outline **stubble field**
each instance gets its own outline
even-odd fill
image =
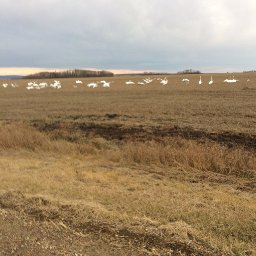
[[[80,79],[84,84],[74,88],[75,79],[61,79],[62,88],[58,90],[51,88],[36,90],[25,90],[28,81],[17,79],[18,88],[0,88],[0,234],[4,237],[14,237],[12,244],[6,239],[0,240],[0,255],[35,255],[95,255],[255,255],[256,229],[255,179],[256,167],[256,73],[234,75],[239,81],[234,84],[222,83],[230,74],[213,74],[214,85],[208,85],[211,75],[207,74],[202,75],[203,85],[198,85],[199,75],[179,75],[167,76],[168,84],[164,86],[156,79],[148,85],[126,85],[125,81],[131,80],[137,83],[142,80],[143,76],[103,78],[107,81],[113,81],[110,88],[89,88],[85,85],[101,78]],[[39,229],[44,239],[36,238],[34,229]],[[19,228],[24,231],[24,238],[18,240]],[[190,78],[190,83],[186,85],[180,81],[184,78]],[[16,226],[11,232],[9,226]],[[49,83],[53,80],[43,80]],[[0,84],[10,81],[0,81]],[[72,239],[78,242],[71,243]]]

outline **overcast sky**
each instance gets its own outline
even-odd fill
[[[0,67],[75,68],[122,69],[141,70],[177,71],[189,68],[198,69],[202,71],[218,71],[255,69],[256,51],[256,0],[0,0]]]

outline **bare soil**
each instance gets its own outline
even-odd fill
[[[77,218],[79,210],[70,205],[51,202],[40,197],[34,197],[26,198],[23,194],[15,192],[8,192],[0,195],[0,251],[1,255],[60,255],[121,255],[196,255],[201,256],[206,255],[221,255],[221,254],[209,248],[190,234],[188,236],[190,240],[186,241],[178,241],[173,234],[173,237],[151,233],[144,233],[136,232],[136,229],[132,230],[127,227],[112,227],[107,225],[107,223],[99,223],[91,221],[82,220]]]

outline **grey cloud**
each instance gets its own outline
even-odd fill
[[[63,67],[67,68],[84,67],[138,69],[177,70],[190,67],[203,69],[216,68],[228,68],[243,69],[249,67],[253,68],[256,53],[254,47],[256,40],[256,31],[253,27],[256,23],[256,2],[252,0],[175,0],[171,1],[163,0],[75,0],[7,0],[0,0],[1,11],[0,22],[1,39],[0,44],[0,52],[1,66]]]

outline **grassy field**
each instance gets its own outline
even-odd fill
[[[130,255],[255,255],[256,219],[256,177],[256,74],[236,74],[238,84],[225,84],[222,80],[229,78],[229,74],[213,74],[214,85],[207,85],[211,75],[205,74],[201,76],[205,85],[198,86],[199,75],[180,76],[176,75],[168,76],[169,83],[165,86],[160,85],[158,79],[147,85],[124,85],[127,80],[139,81],[144,77],[117,77],[104,80],[113,81],[111,88],[88,88],[85,84],[102,79],[80,79],[85,83],[78,88],[73,87],[75,79],[61,79],[62,89],[58,90],[50,89],[27,91],[25,87],[28,81],[17,80],[18,88],[0,88],[0,204],[1,208],[21,211],[41,221],[62,222],[71,229],[84,234],[92,234],[108,241],[118,240],[119,245],[132,249]],[[180,81],[186,76],[191,80],[187,86]]]

